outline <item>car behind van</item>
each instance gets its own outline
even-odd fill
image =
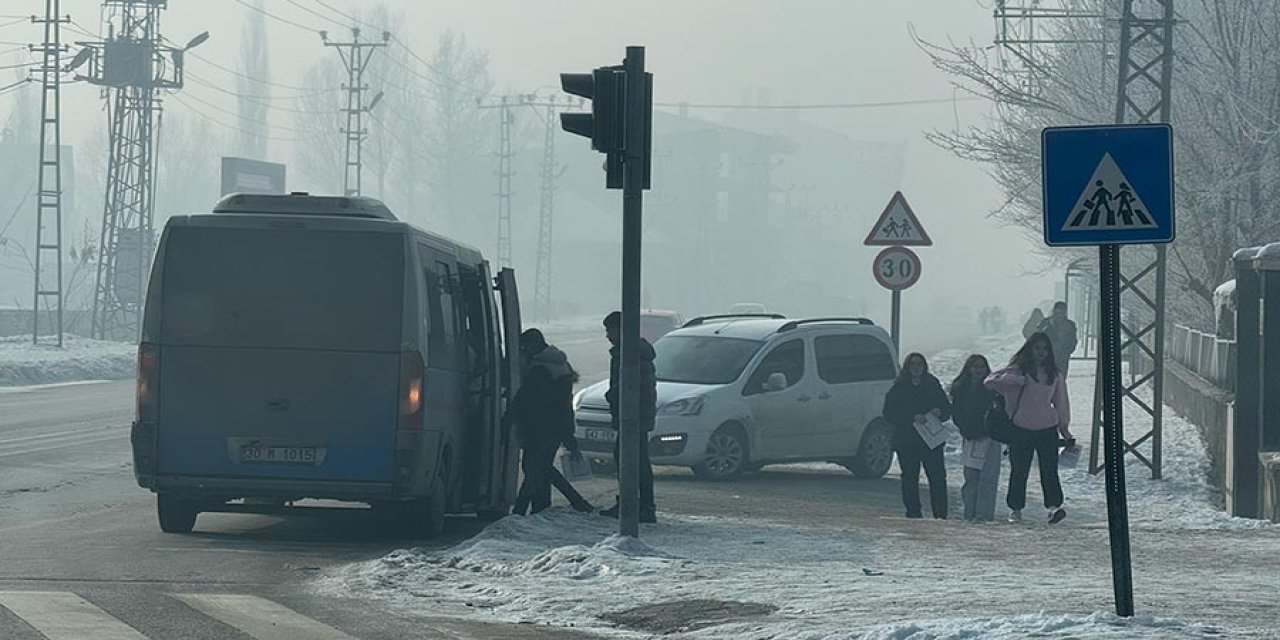
[[[658,410],[648,448],[654,465],[687,466],[699,477],[723,481],[774,463],[825,461],[842,465],[861,478],[883,477],[892,463],[891,428],[881,415],[884,398],[898,372],[896,353],[887,331],[862,318],[818,318],[795,320],[751,314],[698,317],[655,342]],[[605,396],[607,380],[579,391],[575,398],[576,436],[585,455],[597,461],[611,460],[616,437]]]
[[[307,498],[356,502],[395,512],[418,533],[439,533],[447,512],[506,513],[515,496],[517,448],[498,427],[504,402],[518,383],[514,345],[521,326],[513,272],[505,269],[494,278],[480,252],[399,221],[378,200],[358,198],[299,195],[227,195],[210,214],[173,217],[166,225],[156,255],[145,302],[138,365],[137,418],[132,430],[135,473],[140,485],[155,492],[160,526],[166,532],[190,532],[202,511],[277,512]]]

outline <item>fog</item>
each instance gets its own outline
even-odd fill
[[[367,80],[372,91],[387,91],[366,141],[365,195],[385,199],[401,218],[470,244],[497,262],[497,121],[491,110],[473,118],[478,134],[463,157],[431,153],[432,140],[415,137],[433,116],[430,71],[414,58],[433,60],[446,32],[486,57],[491,101],[501,94],[554,93],[560,74],[618,62],[626,45],[645,45],[657,102],[660,115],[655,116],[654,186],[646,195],[645,305],[692,314],[723,311],[734,302],[758,302],[790,315],[859,314],[887,325],[890,295],[870,277],[875,250],[861,241],[894,191],[902,190],[936,244],[920,250],[924,276],[904,297],[904,347],[930,348],[971,331],[978,308],[999,304],[1015,315],[1052,295],[1056,278],[1039,243],[987,217],[1004,200],[980,165],[957,159],[924,139],[927,132],[977,126],[992,107],[957,91],[912,39],[990,42],[994,29],[989,8],[974,0],[815,0],[787,3],[752,0],[652,0],[641,3],[456,0],[361,2],[330,0],[327,4],[367,20],[390,15],[396,45],[375,53]],[[240,129],[266,133],[265,159],[289,164],[289,190],[341,193],[341,135],[331,108],[315,95],[320,78],[343,80],[337,54],[308,29],[326,29],[333,40],[349,40],[342,16],[311,0],[266,0],[267,18],[232,0],[172,2],[161,17],[162,33],[178,44],[205,30],[212,36],[187,59],[188,86],[165,100],[158,172],[156,226],[173,214],[207,211],[218,195],[218,157],[244,154]],[[621,195],[605,189],[600,160],[585,139],[556,131],[557,179],[551,301],[555,318],[601,314],[617,304]],[[107,116],[98,89],[80,83],[64,87],[64,143],[76,149],[66,220],[70,243],[95,240],[100,219]],[[543,138],[540,110],[515,109],[511,254],[527,304],[532,305]],[[4,236],[22,244],[33,242],[35,206],[22,202],[27,168],[9,152],[0,181],[0,225],[15,215]],[[30,275],[12,241],[0,249],[0,305],[30,308]],[[0,118],[20,138],[39,110],[37,85],[0,95]],[[219,68],[240,69],[246,24],[261,19],[269,69],[244,69],[256,84]],[[64,0],[62,10],[91,32],[100,29],[101,6],[91,0]],[[837,105],[916,101],[921,104],[811,109],[722,109],[698,105]],[[11,24],[0,30],[1,50],[41,37],[33,24]],[[238,110],[247,91],[271,104],[260,117]],[[43,2],[9,0],[3,13],[40,12]],[[407,176],[409,150],[422,151],[423,170]],[[27,52],[10,52],[0,66],[28,62]],[[438,182],[447,174],[454,186],[445,194]]]

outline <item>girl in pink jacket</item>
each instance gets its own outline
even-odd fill
[[[1011,361],[1009,366],[993,373],[985,380],[985,386],[1003,395],[1006,408],[1015,427],[1016,435],[1008,445],[1011,473],[1007,497],[1011,522],[1021,521],[1026,499],[1026,488],[1033,456],[1038,460],[1041,483],[1050,524],[1061,522],[1066,514],[1062,506],[1063,494],[1058,472],[1059,434],[1070,441],[1070,408],[1065,375],[1057,369],[1050,339],[1043,333],[1033,333]]]

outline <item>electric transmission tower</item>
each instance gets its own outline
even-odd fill
[[[182,89],[184,52],[208,40],[206,31],[181,48],[166,46],[159,25],[160,14],[167,6],[167,0],[104,0],[104,14],[110,16],[104,41],[77,43],[84,47],[73,62],[72,69],[88,63],[86,74],[78,77],[108,90],[109,159],[91,333],[98,339],[137,339],[140,329],[139,318],[154,246],[154,212],[156,149],[162,108],[159,91]]]
[[[326,31],[319,32],[325,46],[336,48],[348,73],[347,83],[342,87],[347,93],[347,106],[340,111],[346,114],[346,126],[339,130],[345,135],[344,196],[357,196],[362,194],[362,146],[369,133],[364,126],[364,115],[370,112],[382,98],[382,92],[377,93],[367,106],[364,102],[364,93],[370,89],[364,83],[364,74],[369,64],[374,49],[387,46],[390,38],[390,32],[382,32],[382,42],[361,42],[361,30],[353,27],[351,31],[353,39],[349,42],[331,42]]]
[[[58,347],[63,347],[63,304],[62,211],[60,112],[61,58],[67,47],[61,43],[61,23],[70,22],[70,16],[59,16],[60,0],[46,0],[46,11],[43,19],[33,16],[32,22],[44,25],[43,44],[30,46],[31,51],[42,54],[42,63],[38,70],[42,79],[37,202],[36,207],[36,235],[34,265],[34,295],[32,329],[32,343],[38,343],[41,332],[41,312],[53,314],[53,330]],[[54,277],[47,273],[48,268],[54,269]]]
[[[1119,293],[1127,317],[1122,317],[1119,336],[1121,352],[1129,354],[1130,379],[1121,391],[1121,397],[1109,400],[1133,406],[1151,418],[1151,429],[1139,437],[1123,443],[1124,451],[1144,463],[1151,471],[1153,480],[1162,478],[1163,398],[1166,316],[1166,244],[1135,248],[1137,254],[1122,262],[1118,246],[1111,249],[1119,268]],[[1121,6],[1115,119],[1117,124],[1169,123],[1170,119],[1174,50],[1174,0],[1122,0]],[[1100,471],[1098,449],[1102,431],[1101,404],[1107,400],[1100,368],[1097,383],[1090,465],[1092,472]],[[1150,442],[1150,456],[1144,455],[1139,447]],[[1142,391],[1150,388],[1150,397],[1143,397]]]
[[[540,179],[539,225],[535,272],[533,316],[544,321],[551,318],[551,300],[555,181],[560,173],[556,171],[555,150],[555,135],[559,127],[558,111],[566,107],[581,106],[582,100],[570,97],[540,96],[533,94],[501,96],[495,103],[479,105],[481,109],[499,109],[498,192],[498,253],[500,266],[510,266],[512,241],[511,220],[512,187],[511,180],[514,175],[512,164],[514,154],[511,147],[512,129],[514,122],[513,107],[544,108],[544,140]]]

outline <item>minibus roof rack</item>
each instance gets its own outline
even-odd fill
[[[213,213],[226,214],[266,214],[332,216],[355,217],[397,221],[396,217],[380,200],[359,196],[314,196],[304,192],[294,192],[288,195],[278,194],[254,194],[234,193],[222,197],[213,208]]]
[[[786,316],[776,313],[741,313],[739,314],[720,314],[695,317],[684,324],[681,328],[699,326],[712,322],[727,321],[743,319],[785,319]]]
[[[867,318],[861,317],[821,317],[817,318],[799,319],[785,323],[776,332],[781,333],[793,330],[802,325],[808,324],[825,323],[852,323],[862,325],[874,325],[874,322]]]

